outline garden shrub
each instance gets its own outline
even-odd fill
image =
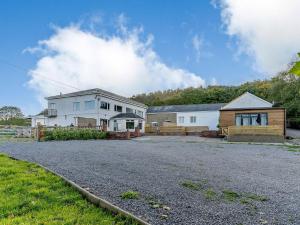
[[[94,129],[82,128],[83,129],[67,128],[56,128],[52,130],[48,130],[44,132],[44,139],[45,141],[56,140],[80,140],[99,139],[106,139],[108,135],[108,133]]]

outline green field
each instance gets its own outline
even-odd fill
[[[72,188],[67,185],[62,179],[46,171],[40,167],[34,164],[22,161],[14,160],[3,154],[0,154],[0,225],[26,224],[35,225],[58,224],[71,225],[75,224],[82,225],[88,224],[113,225],[122,225],[133,224],[130,220],[120,216],[114,216],[110,213],[95,206],[84,200],[80,194]]]

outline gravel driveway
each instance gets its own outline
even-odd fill
[[[300,151],[283,146],[244,144],[230,144],[219,141],[208,141],[195,137],[146,137],[138,139],[125,141],[85,141],[10,143],[0,146],[0,152],[5,152],[17,158],[39,163],[61,174],[82,186],[88,188],[93,193],[147,220],[152,224],[237,224],[249,225],[258,224],[300,224]],[[140,192],[140,199],[121,199],[120,194],[129,190]]]

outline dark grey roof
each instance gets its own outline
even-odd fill
[[[185,112],[204,111],[213,111],[220,110],[222,106],[223,106],[227,103],[216,103],[214,104],[199,104],[181,105],[175,105],[157,106],[152,106],[147,109],[147,113],[153,113],[172,112]]]
[[[143,118],[136,114],[132,113],[119,113],[121,114],[117,114],[117,115],[110,118],[111,119],[124,118],[124,119],[128,118],[132,119],[131,118],[143,119]]]
[[[113,93],[97,88],[93,89],[91,89],[75,92],[64,94],[57,95],[48,97],[45,98],[48,100],[64,98],[80,96],[89,95],[97,95],[111,99],[116,100],[130,104],[146,108],[148,107],[142,103],[135,101],[130,99]]]

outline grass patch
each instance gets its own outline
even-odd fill
[[[298,145],[286,145],[287,149],[287,151],[294,152],[300,152],[300,146]]]
[[[84,200],[78,192],[66,184],[62,179],[34,164],[22,161],[14,160],[0,153],[0,224],[29,224],[33,225],[44,224],[67,224],[71,225],[80,224],[94,224],[109,225],[114,224],[123,225],[134,224],[130,219],[119,216],[114,216],[107,211],[97,207]]]
[[[214,200],[217,196],[217,194],[212,188],[208,188],[208,189],[204,191],[204,195],[206,199],[210,200]]]
[[[268,201],[269,199],[268,197],[264,196],[251,193],[249,194],[244,194],[244,196],[246,199],[250,199],[256,201],[265,202],[263,201]]]
[[[195,190],[197,191],[201,189],[202,185],[198,183],[192,182],[194,181],[187,180],[181,183],[182,186],[191,190]]]
[[[254,201],[263,202],[267,201],[270,199],[267,197],[262,195],[258,195],[253,193],[238,193],[231,190],[224,190],[223,193],[223,198],[226,200],[230,201],[234,201],[238,200],[243,204],[250,204]]]
[[[226,189],[228,190],[223,190],[223,197],[224,199],[229,201],[233,201],[237,200],[240,196],[239,194],[231,190]]]
[[[139,197],[139,192],[134,191],[130,190],[125,192],[124,191],[121,195],[121,198],[124,199],[138,199]]]

